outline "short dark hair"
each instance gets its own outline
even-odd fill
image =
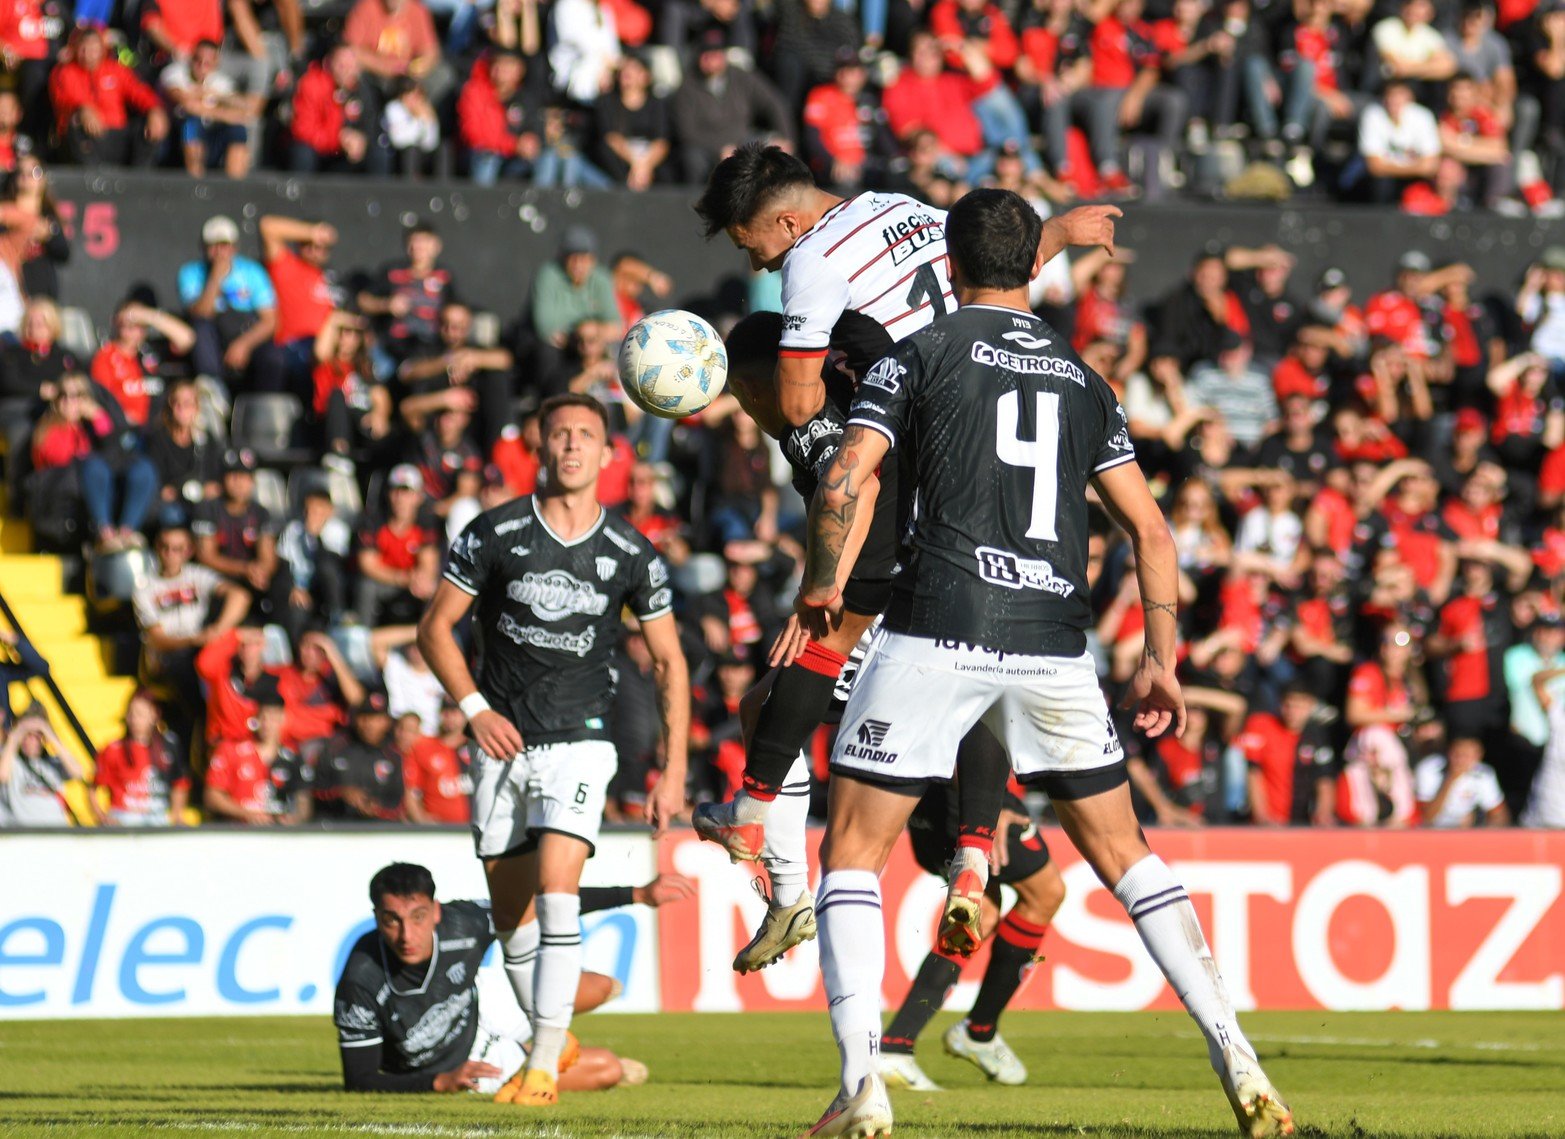
[[[777,146],[751,143],[741,146],[715,168],[702,195],[693,208],[704,223],[704,235],[710,238],[734,225],[748,225],[768,202],[792,189],[813,189],[816,184],[809,167],[800,159]]]
[[[1286,685],[1281,695],[1283,699],[1293,696],[1302,696],[1318,702],[1320,701],[1320,696],[1317,691],[1306,682],[1299,680],[1295,680]]]
[[[728,356],[730,374],[764,363],[769,370],[775,367],[783,330],[783,315],[773,311],[762,311],[749,314],[739,321],[724,338]]]
[[[610,425],[608,413],[604,405],[594,397],[583,393],[568,392],[553,396],[543,401],[538,410],[540,430],[554,412],[566,407],[579,407],[587,409],[597,415],[602,422],[606,438],[610,433]]]
[[[198,51],[202,49],[209,48],[220,52],[222,47],[219,41],[208,38],[203,38],[196,43],[195,48]]]
[[[994,289],[1014,289],[1024,287],[1030,282],[1041,236],[1042,219],[1027,201],[1014,192],[995,189],[980,189],[968,193],[954,205],[947,216],[946,233],[947,248],[954,267],[959,268],[964,285]]]
[[[438,232],[432,222],[422,219],[416,219],[413,224],[406,227],[404,234],[405,240],[414,236],[423,235],[438,237]]]
[[[395,862],[384,867],[373,876],[369,885],[369,894],[373,905],[378,908],[387,896],[405,897],[426,896],[435,899],[435,883],[430,871],[422,865],[399,862]]]

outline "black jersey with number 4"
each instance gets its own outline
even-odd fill
[[[342,1049],[379,1048],[380,1070],[393,1073],[427,1072],[431,1075],[460,1066],[470,1055],[478,1027],[476,973],[494,936],[488,906],[470,900],[444,903],[430,961],[415,966],[405,965],[390,954],[377,930],[364,934],[352,947],[337,986],[334,1004],[334,1019]]]
[[[623,520],[603,510],[597,523],[580,537],[565,542],[548,527],[530,495],[486,511],[473,521],[452,545],[445,579],[476,598],[474,628],[479,644],[479,663],[474,672],[476,686],[493,708],[510,718],[528,744],[609,738],[607,722],[614,694],[613,657],[619,638],[622,608],[628,606],[642,622],[670,613],[672,600],[668,567],[647,540]]]
[[[1086,575],[1088,481],[1097,473],[1136,459],[1124,414],[1108,384],[1084,364],[1055,330],[1033,315],[1010,309],[969,305],[910,336],[864,376],[848,421],[884,433],[903,453],[904,471],[915,473],[918,508],[910,562],[897,580],[885,627],[915,636],[963,641],[1014,653],[1076,656],[1085,650],[1085,631],[1091,620]]]

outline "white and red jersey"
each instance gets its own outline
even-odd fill
[[[781,343],[783,356],[823,356],[827,351],[833,327],[845,311],[854,310],[877,321],[897,342],[954,308],[946,259],[945,212],[899,193],[863,193],[836,205],[796,241],[781,265],[784,326]]]

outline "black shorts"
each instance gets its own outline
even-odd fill
[[[897,463],[894,455],[886,458],[879,471],[880,484],[869,529],[843,592],[843,609],[864,616],[880,615],[889,604],[894,573],[898,563],[901,532],[899,517]]]
[[[921,799],[907,823],[916,863],[928,873],[943,877],[957,849],[957,834],[950,785],[933,785]],[[1029,878],[1048,864],[1051,855],[1042,836],[1032,822],[1010,826],[1006,836],[1009,861],[993,881],[1009,885]],[[1021,800],[1008,793],[1002,807],[1026,815],[1026,809]]]

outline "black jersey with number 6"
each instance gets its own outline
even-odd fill
[[[1097,473],[1136,459],[1124,414],[1108,384],[1086,366],[1054,329],[1029,313],[973,304],[908,337],[862,378],[848,424],[877,430],[903,451],[904,471],[915,473],[918,508],[910,562],[897,580],[885,627],[915,636],[968,642],[1015,653],[1070,656],[1082,654],[1091,617],[1086,575],[1088,481]]]
[[[473,677],[482,696],[514,723],[528,745],[609,737],[607,722],[615,687],[612,662],[619,637],[622,609],[628,605],[641,622],[670,613],[672,600],[668,567],[646,539],[622,520],[603,510],[596,525],[574,540],[564,541],[549,528],[529,495],[485,512],[473,521],[452,545],[445,579],[477,599],[474,626],[480,657]]]

